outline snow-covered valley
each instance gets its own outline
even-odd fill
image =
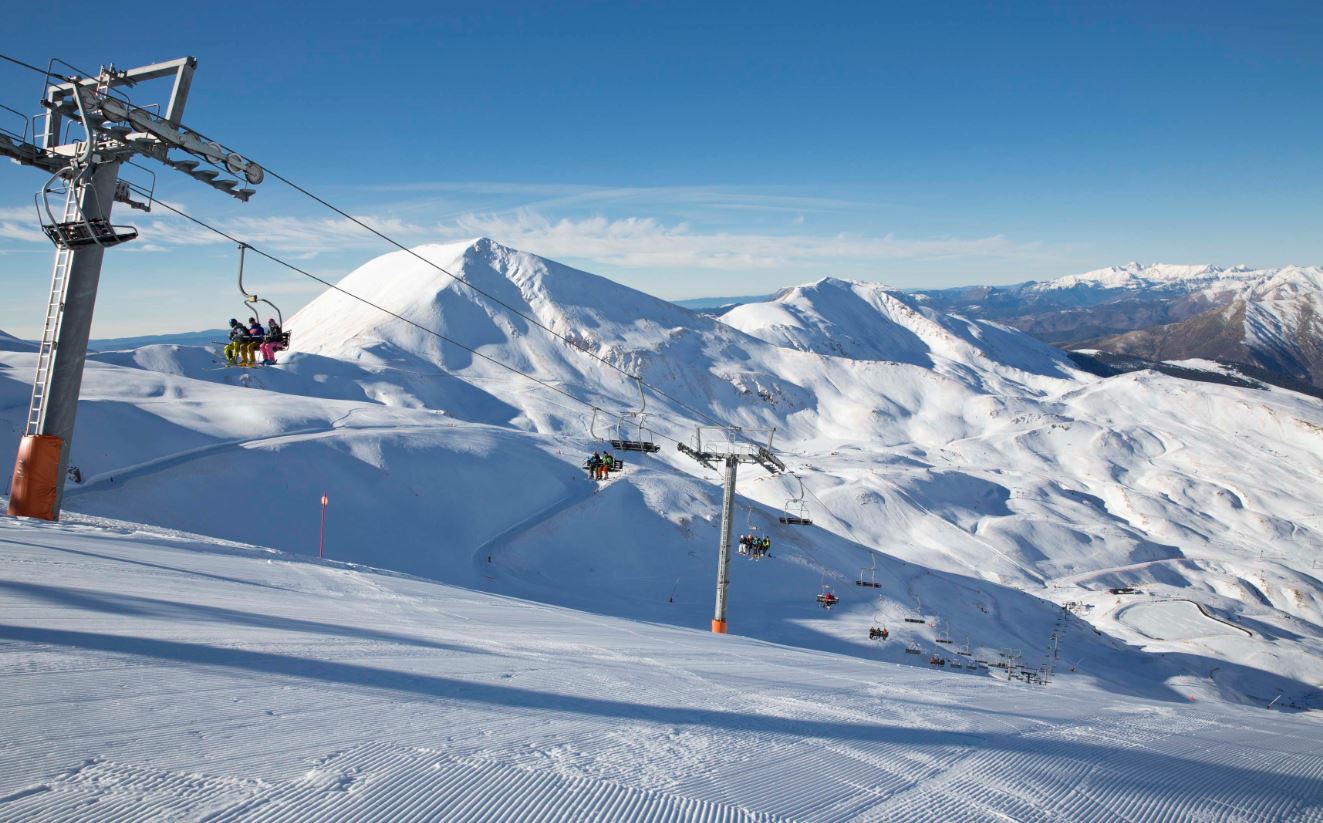
[[[70,816],[85,799],[157,798],[153,813],[406,817],[525,792],[531,807],[501,806],[507,817],[724,818],[758,814],[796,818],[1152,818],[1260,819],[1322,814],[1323,692],[1323,408],[1306,395],[1184,381],[1147,371],[1103,379],[1078,371],[1065,355],[1005,326],[943,314],[881,286],[825,279],[712,319],[553,262],[482,240],[419,251],[499,299],[496,303],[402,252],[371,261],[339,284],[404,319],[330,291],[287,322],[295,344],[277,369],[220,369],[206,347],[152,346],[91,357],[72,455],[84,481],[67,489],[68,526],[3,521],[6,709],[27,732],[6,742],[0,816]],[[708,637],[721,495],[717,477],[674,448],[710,421],[776,430],[773,446],[795,476],[741,469],[735,530],[771,536],[771,559],[734,561],[729,637]],[[611,417],[640,407],[638,388],[612,365],[648,380],[646,427],[663,447],[597,485],[580,466],[614,431]],[[11,465],[35,355],[0,350],[1,465]],[[1051,684],[1007,683],[999,664],[1017,652],[1025,667],[1052,666]],[[327,558],[393,572],[316,562],[321,494],[329,494]],[[813,526],[778,523],[801,481]],[[842,602],[826,611],[813,598],[827,586]],[[139,678],[152,684],[141,696],[113,691]],[[125,731],[170,715],[157,734]],[[567,346],[509,307],[573,340]],[[491,361],[535,375],[541,387]]]

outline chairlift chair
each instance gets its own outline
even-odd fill
[[[833,606],[839,603],[839,599],[831,590],[831,586],[823,584],[823,592],[817,595],[816,600],[824,609],[829,609]]]
[[[854,584],[861,587],[880,588],[881,584],[876,580],[876,558],[875,554],[870,554],[871,566],[862,568],[858,578]]]
[[[654,453],[660,451],[660,446],[653,441],[652,434],[646,427],[646,396],[643,390],[641,378],[635,377],[639,392],[640,406],[638,410],[623,413],[616,421],[616,437],[609,442],[614,449],[630,452]]]
[[[275,318],[282,329],[279,341],[282,347],[288,348],[292,334],[284,328],[283,314],[277,305],[268,300],[248,292],[243,283],[245,253],[248,246],[244,243],[239,243],[239,260],[238,281],[239,289],[243,296],[245,305],[260,324],[262,322],[261,313],[257,306],[258,303],[263,303],[269,306],[271,310],[275,312]]]
[[[106,218],[87,218],[78,200],[80,192],[76,183],[64,179],[65,169],[50,178],[34,197],[42,230],[58,248],[73,249],[95,246],[109,247],[138,238],[138,230],[130,226],[113,226]],[[63,218],[57,218],[50,201],[52,195],[64,195]],[[87,188],[88,192],[95,198],[95,188]]]
[[[935,639],[935,643],[936,642],[940,644],[949,645],[953,643],[953,641],[949,636],[949,634],[945,631],[943,631],[940,636]]]
[[[934,651],[931,656],[929,662],[930,665],[939,666],[946,666],[946,660],[936,652]]]
[[[910,641],[904,650],[906,654],[919,655],[923,652],[917,641]]]
[[[926,620],[922,615],[921,599],[916,598],[918,605],[917,610],[904,616],[904,621],[908,623],[922,624],[926,622]]]
[[[793,497],[786,501],[783,513],[778,519],[781,524],[788,525],[812,525],[812,521],[808,515],[808,507],[804,500],[805,492],[802,479],[798,475],[794,475],[799,484],[799,493],[797,497]]]
[[[592,409],[592,415],[588,427],[589,435],[593,441],[600,441],[604,443],[611,443],[606,437],[597,433],[596,425],[601,409],[594,406]],[[611,449],[612,463],[608,471],[613,473],[621,471],[625,465],[625,461],[618,451]],[[605,446],[602,451],[606,451]]]

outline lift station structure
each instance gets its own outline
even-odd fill
[[[8,514],[58,521],[104,250],[137,238],[137,229],[110,224],[111,208],[117,202],[145,212],[151,209],[155,192],[120,178],[120,169],[138,155],[149,157],[244,202],[264,179],[262,167],[181,123],[196,65],[196,59],[187,57],[127,70],[104,66],[96,76],[80,75],[73,67],[53,60],[46,73],[51,80],[41,104],[45,111],[30,120],[20,113],[25,127],[21,133],[0,127],[0,155],[51,175],[36,196],[38,218],[56,248],[49,299],[46,307],[31,400],[14,470]],[[138,106],[125,92],[154,79],[173,81],[165,105]],[[56,64],[75,70],[70,76],[54,73]]]

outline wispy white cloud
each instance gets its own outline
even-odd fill
[[[610,265],[629,268],[676,268],[749,269],[814,264],[974,258],[1025,258],[1045,254],[1042,244],[1017,242],[1000,235],[971,238],[904,238],[889,234],[880,236],[734,233],[697,233],[685,222],[668,226],[652,218],[608,219],[604,217],[552,220],[527,209],[514,215],[467,215],[456,222],[459,236],[485,235],[519,248],[548,256],[593,260]]]
[[[466,213],[441,223],[414,222],[395,215],[362,215],[359,219],[406,245],[488,236],[508,245],[547,256],[599,263],[617,268],[746,270],[803,266],[828,269],[832,264],[866,264],[902,260],[995,259],[1042,259],[1053,252],[1039,243],[1016,241],[1000,234],[977,237],[906,237],[893,234],[810,234],[802,231],[804,198],[757,195],[768,209],[797,209],[787,233],[724,231],[701,231],[688,221],[667,222],[653,217],[548,217],[546,209],[526,208],[490,213]],[[212,221],[222,232],[276,254],[306,259],[320,255],[390,249],[382,239],[344,218],[241,216]],[[148,219],[135,219],[143,237],[136,250],[148,253],[228,243],[224,237],[163,210]],[[32,225],[30,212],[20,224],[8,210],[0,210],[0,237],[27,242],[49,242]]]

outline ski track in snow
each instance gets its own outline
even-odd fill
[[[158,536],[141,538],[92,528],[0,521],[0,713],[9,720],[0,755],[0,820],[555,820],[743,821],[748,820],[1323,820],[1323,725],[1316,719],[1220,704],[1153,703],[1109,693],[1065,677],[1049,691],[570,611],[399,576]]]

